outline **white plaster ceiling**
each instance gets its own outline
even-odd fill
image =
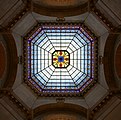
[[[13,86],[13,90],[16,95],[25,103],[31,108],[35,108],[41,105],[52,103],[56,103],[56,98],[42,98],[33,93],[28,86],[27,87],[23,81],[22,76],[22,74],[23,66],[20,64],[18,64],[18,69],[16,78],[15,82]],[[16,42],[17,49],[18,53],[18,55],[22,55],[22,40],[24,35],[36,24],[37,24],[37,21],[47,21],[50,19],[51,21],[55,21],[56,20],[55,17],[53,17],[43,16],[33,12],[32,13],[26,14],[27,15],[20,20],[12,29],[12,33]],[[87,95],[83,98],[79,98],[78,100],[74,98],[68,99],[68,98],[64,101],[67,103],[72,103],[83,106],[83,107],[88,108],[92,107],[95,104],[104,96],[106,95],[108,91],[107,92],[108,87],[106,83],[104,73],[103,66],[99,65],[99,84],[98,84],[93,88],[91,89]],[[78,17],[78,21],[82,21],[95,33],[99,36],[99,55],[103,55],[105,43],[106,39],[108,35],[108,31],[98,20],[93,14],[89,13],[84,13],[86,14],[79,15],[76,19],[72,17],[71,21],[76,21]],[[70,20],[69,19],[69,17],[65,19],[67,19],[66,21]],[[103,37],[103,41],[102,39]],[[94,96],[96,97],[93,97]]]

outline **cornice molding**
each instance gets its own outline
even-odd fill
[[[28,5],[25,5],[25,6],[13,19],[9,21],[7,25],[5,27],[6,30],[10,30],[21,18],[22,20],[22,18],[29,10],[30,9]]]
[[[103,13],[101,13],[101,12],[97,7],[92,5],[91,8],[90,8],[92,13],[94,13],[94,14],[102,23],[106,28],[110,31],[114,30],[115,27],[114,26],[111,22],[110,20],[109,22],[109,19],[105,17]]]
[[[11,89],[4,88],[0,89],[1,98],[5,96],[15,105],[16,105],[18,109],[20,109],[22,113],[24,113],[27,119],[27,120],[31,120],[32,116],[32,110],[25,105],[13,92],[12,89]]]
[[[101,101],[91,110],[90,109],[89,120],[93,120],[94,116],[104,108],[107,104],[113,97],[118,95],[121,94],[121,91],[117,90],[118,91],[110,91],[108,95]]]

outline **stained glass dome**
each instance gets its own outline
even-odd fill
[[[30,36],[25,39],[26,43],[26,52],[27,52],[26,58],[27,64],[24,66],[28,69],[26,71],[28,75],[26,79],[26,81],[33,85],[38,92],[39,93],[53,93],[53,94],[57,93],[61,93],[62,95],[66,93],[80,93],[85,90],[88,86],[89,85],[95,81],[95,68],[97,67],[96,60],[96,54],[95,49],[97,40],[93,33],[92,35],[91,33],[92,32],[81,24],[75,24],[77,25],[69,24],[41,24],[36,30],[33,34],[32,32]]]

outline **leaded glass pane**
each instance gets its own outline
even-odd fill
[[[94,58],[95,54],[94,45],[95,47],[95,42],[91,36],[87,33],[85,29],[80,26],[82,25],[41,25],[34,34],[31,35],[28,39],[27,49],[28,53],[28,79],[32,84],[37,85],[37,89],[44,92],[45,91],[54,91],[58,92],[69,91],[77,91],[77,92],[81,91],[86,88],[86,87],[94,78],[95,59]]]

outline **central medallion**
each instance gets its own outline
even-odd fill
[[[64,57],[63,56],[59,56],[58,58],[58,62],[64,62]]]
[[[68,51],[64,50],[57,50],[53,52],[52,57],[52,63],[55,68],[67,68],[69,66],[70,62],[70,53],[69,55]]]

